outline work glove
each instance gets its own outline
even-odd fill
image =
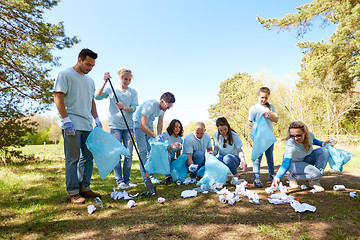
[[[198,165],[196,164],[191,164],[188,168],[191,173],[192,171],[192,173],[196,171],[198,167]]]
[[[97,118],[96,116],[95,120],[96,126],[101,127],[99,128],[103,128],[102,124],[98,116]]]
[[[71,135],[71,136],[75,135],[75,128],[73,123],[70,119],[69,117],[66,117],[62,119],[63,128],[65,132],[66,135]]]

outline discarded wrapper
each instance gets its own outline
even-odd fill
[[[357,191],[352,191],[354,192],[350,192],[350,197],[354,198],[358,197],[357,193],[355,192]]]
[[[90,214],[94,213],[96,209],[95,205],[89,205],[87,208],[88,214]]]
[[[334,191],[344,191],[345,190],[345,186],[343,185],[335,185],[333,188]]]
[[[130,208],[134,206],[135,205],[135,201],[133,200],[129,200],[127,204],[128,207]]]
[[[161,197],[158,197],[157,201],[159,202],[157,203],[164,203],[165,202],[165,198]]]

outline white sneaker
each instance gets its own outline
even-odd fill
[[[137,187],[138,185],[134,183],[133,184],[130,180],[127,184],[130,188]]]
[[[292,188],[298,188],[300,187],[296,179],[291,176],[291,174],[288,174],[287,179],[288,177],[289,183],[289,187]]]
[[[129,185],[123,182],[121,183],[116,187],[119,189],[128,189],[129,187]]]
[[[326,190],[321,186],[319,181],[317,180],[310,180],[309,185],[317,191],[320,192],[322,192]]]
[[[230,184],[235,185],[235,186],[241,184],[243,182],[245,182],[245,179],[241,179],[237,177],[233,177],[231,180]]]

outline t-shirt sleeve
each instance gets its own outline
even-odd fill
[[[278,117],[278,113],[277,115],[275,108],[272,104],[270,104],[271,110],[275,115],[277,117]]]
[[[238,134],[233,134],[233,139],[235,148],[241,148],[243,145],[241,140]]]
[[[183,153],[193,153],[193,148],[192,139],[190,137],[186,136],[184,140],[183,149]]]
[[[68,92],[68,88],[69,88],[65,72],[60,72],[54,84],[54,92],[61,92],[65,94]]]
[[[248,120],[254,122],[256,117],[256,113],[253,105],[251,108],[250,106],[249,112],[249,116]]]

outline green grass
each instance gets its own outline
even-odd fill
[[[101,193],[105,209],[96,211],[93,215],[88,215],[86,207],[94,202],[88,199],[85,205],[74,205],[67,200],[65,188],[64,160],[62,146],[48,145],[40,146],[27,146],[21,149],[37,158],[29,162],[16,162],[0,166],[0,239],[78,239],[82,238],[91,239],[244,239],[358,239],[360,234],[358,226],[360,220],[359,199],[350,199],[348,192],[336,192],[331,190],[334,184],[340,183],[354,190],[360,190],[360,170],[359,151],[356,146],[342,148],[357,155],[344,168],[344,172],[337,173],[327,170],[323,181],[326,193],[312,194],[308,191],[292,191],[288,193],[305,202],[317,206],[316,213],[295,213],[289,204],[273,205],[267,203],[265,189],[255,189],[250,185],[250,189],[259,193],[261,201],[259,205],[252,205],[245,197],[233,206],[220,204],[215,193],[201,194],[197,197],[184,199],[180,197],[182,190],[191,189],[196,185],[157,185],[157,196],[137,197],[135,207],[129,209],[123,199],[114,201],[109,196],[115,186],[114,174],[112,172],[104,181],[100,178],[95,166],[91,185],[93,190]],[[140,186],[127,192],[134,193],[147,191],[141,179],[137,158],[134,157],[131,180]],[[280,142],[274,151],[276,168],[280,167],[282,151]],[[250,182],[252,178],[251,164],[248,159],[249,169],[242,176]],[[267,176],[266,162],[264,158],[261,171],[265,183]],[[164,204],[159,204],[156,199],[161,196],[167,200]],[[245,155],[249,159],[251,150],[244,147]],[[233,186],[227,185],[230,190],[234,190]]]

